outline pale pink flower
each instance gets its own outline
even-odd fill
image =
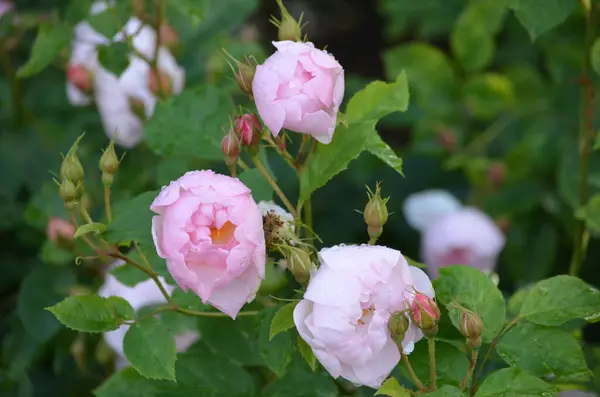
[[[423,231],[440,217],[449,213],[457,211],[462,207],[460,201],[447,191],[439,189],[431,189],[409,195],[405,200],[403,204],[403,210],[404,216],[408,224],[415,229],[421,232]]]
[[[11,1],[7,0],[0,0],[0,17],[2,17],[2,15],[10,11],[13,7],[13,5]]]
[[[426,228],[422,236],[421,247],[421,256],[428,268],[428,273],[433,277],[438,277],[438,268],[454,265],[466,265],[475,267],[485,272],[492,272],[496,265],[497,257],[505,244],[505,237],[492,219],[476,208],[467,207],[457,211],[451,212],[438,218]]]
[[[162,304],[166,304],[167,301],[154,281],[150,279],[141,282],[132,287],[123,284],[116,279],[112,274],[108,273],[102,286],[98,292],[98,295],[103,297],[116,296],[120,297],[128,301],[135,311],[147,306]],[[116,354],[116,368],[119,369],[130,365],[124,354],[123,345],[124,338],[130,325],[122,325],[116,330],[104,333],[104,339],[107,344]],[[194,331],[187,331],[175,336],[177,351],[182,352],[188,349],[200,337],[198,333]],[[164,278],[159,275],[159,279],[170,296],[176,287],[167,284]],[[126,266],[124,262],[119,260],[113,263],[110,268],[111,270],[121,266]]]
[[[162,189],[150,208],[159,215],[153,217],[152,231],[156,248],[159,256],[166,259],[169,271],[177,283],[185,291],[192,289],[204,302],[212,305],[231,317],[235,317],[245,303],[253,300],[265,273],[266,251],[261,212],[247,187],[237,179],[206,170],[189,172]]]
[[[311,135],[320,142],[326,144],[331,142],[336,125],[337,114],[344,95],[344,70],[334,57],[322,50],[316,49],[312,43],[281,41],[272,43],[278,50],[261,65],[257,66],[252,86],[253,94],[259,114],[274,136],[277,136],[282,128],[297,132]]]
[[[319,254],[321,265],[310,281],[303,299],[294,309],[294,321],[300,335],[311,347],[318,360],[335,379],[340,376],[356,384],[378,388],[400,360],[400,350],[388,332],[388,322],[392,314],[408,310],[417,291],[433,298],[434,292],[430,281],[420,269],[410,266],[399,251],[380,246],[355,245],[347,246],[341,245],[321,250]],[[423,337],[422,331],[411,322],[402,342],[403,354],[410,354],[414,348],[414,344]]]
[[[56,242],[59,238],[63,238],[68,240],[72,240],[76,231],[76,227],[71,223],[61,218],[57,217],[51,217],[48,222],[47,227],[46,233],[49,240]]]

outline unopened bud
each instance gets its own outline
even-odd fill
[[[60,176],[62,180],[67,179],[76,184],[82,182],[84,177],[84,170],[77,156],[75,151],[74,151],[66,155],[61,164],[60,171]]]
[[[78,64],[70,64],[67,69],[67,77],[68,81],[72,84],[78,89],[87,94],[90,94],[92,90],[92,85],[93,77],[92,72],[88,70],[85,66]]]
[[[169,97],[172,93],[172,81],[165,71],[159,70],[157,78],[156,70],[151,69],[148,76],[148,86],[151,92],[155,95],[159,97]]]
[[[143,121],[147,119],[146,111],[145,106],[142,100],[139,99],[134,97],[129,97],[128,99],[129,105],[131,112],[141,120]]]
[[[278,20],[273,17],[272,16],[271,21],[278,29],[278,37],[279,41],[302,41],[302,28],[301,23],[302,19],[302,15],[300,16],[299,21],[296,21],[287,10],[283,4],[282,0],[277,0],[277,2],[281,12],[281,20]]]
[[[256,67],[256,63],[247,58],[245,63],[240,61],[236,59],[230,54],[227,51],[223,50],[228,59],[227,62],[232,71],[234,75],[235,80],[241,91],[248,95],[253,100],[252,82],[253,83]]]
[[[102,172],[107,174],[114,175],[117,171],[119,167],[119,161],[114,148],[114,141],[111,140],[109,145],[102,155],[100,159],[99,166]]]
[[[475,313],[465,308],[461,308],[461,319],[459,329],[460,333],[465,337],[467,341],[467,345],[472,349],[478,348],[481,344],[481,338],[483,327],[482,321],[480,317]]]
[[[505,174],[506,174],[504,165],[501,163],[493,163],[489,168],[487,174],[489,180],[494,187],[500,187],[503,183],[505,179]]]
[[[241,144],[239,139],[236,135],[232,129],[226,134],[221,143],[221,149],[224,155],[225,159],[225,163],[229,166],[234,165],[237,161],[241,148]]]
[[[79,197],[79,190],[75,184],[71,180],[67,179],[63,179],[60,185],[59,190],[59,194],[61,198],[64,202],[68,210],[74,209],[76,202]]]
[[[437,135],[438,141],[442,147],[445,151],[451,153],[455,151],[457,142],[455,133],[453,131],[444,129],[444,130],[439,131]]]
[[[398,312],[391,316],[388,322],[388,329],[392,338],[397,344],[401,346],[405,335],[408,330],[410,325],[409,320],[404,313]]]
[[[410,312],[411,318],[415,325],[422,330],[426,336],[433,336],[437,334],[438,326],[438,322],[440,318],[440,311],[434,300],[421,293],[417,293],[414,298]]]
[[[160,40],[161,45],[167,48],[172,52],[177,52],[179,45],[179,38],[176,31],[168,24],[164,24],[160,26],[159,32]]]
[[[368,192],[369,200],[366,205],[363,213],[364,217],[364,220],[368,227],[368,232],[371,239],[376,239],[381,235],[383,225],[387,222],[388,216],[387,203],[390,198],[382,199],[380,185],[379,182],[376,186],[376,190],[374,195],[369,188]]]
[[[312,261],[308,252],[300,248],[291,246],[287,246],[284,253],[287,262],[288,268],[291,272],[296,280],[301,284],[305,283],[309,280],[310,276],[310,271],[313,265]]]
[[[262,138],[262,125],[254,113],[248,113],[237,117],[235,123],[235,130],[243,145],[248,146],[257,146],[261,142]]]

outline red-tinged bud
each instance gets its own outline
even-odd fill
[[[150,70],[148,77],[148,86],[151,92],[157,96],[162,97],[169,97],[172,93],[172,81],[170,77],[163,71],[159,69],[158,78],[155,70]]]
[[[392,338],[400,347],[405,335],[408,330],[410,325],[409,320],[404,313],[398,312],[391,316],[388,322],[388,329]]]
[[[248,146],[253,146],[259,144],[262,138],[262,126],[256,115],[252,113],[248,113],[240,116],[236,118],[235,125],[235,130],[243,145]]]
[[[145,106],[142,100],[139,99],[134,97],[129,97],[128,100],[130,109],[133,114],[137,116],[140,120],[145,121],[147,118],[146,113]]]
[[[506,174],[504,165],[501,163],[494,163],[489,167],[488,172],[488,178],[491,182],[493,187],[500,187],[503,183],[505,179],[505,174]]]
[[[70,83],[83,92],[88,94],[91,93],[93,84],[92,85],[93,78],[92,73],[85,66],[78,64],[70,64],[67,69],[67,78]]]
[[[179,38],[176,31],[171,26],[167,24],[162,24],[159,30],[160,41],[161,45],[169,49],[170,51],[175,52],[179,49]]]
[[[437,135],[438,141],[442,147],[445,151],[451,153],[455,151],[457,142],[455,133],[450,130],[440,130]]]
[[[388,216],[387,204],[389,197],[384,200],[381,196],[381,190],[380,183],[377,183],[375,194],[369,188],[368,193],[369,200],[366,205],[363,214],[364,220],[367,225],[367,228],[370,239],[374,242],[382,233],[383,229],[383,225],[387,222]]]
[[[482,321],[480,317],[475,313],[465,308],[461,308],[461,320],[460,324],[459,329],[461,333],[465,337],[467,341],[467,345],[472,349],[476,349],[480,347],[482,341],[481,338],[483,327]]]
[[[433,336],[437,334],[438,326],[438,322],[440,318],[440,311],[434,300],[423,294],[417,293],[414,298],[410,312],[411,318],[415,325],[422,330],[426,336]]]
[[[237,161],[239,154],[241,150],[241,144],[239,139],[231,129],[223,139],[221,143],[221,148],[223,153],[225,157],[225,163],[229,166],[234,165]]]

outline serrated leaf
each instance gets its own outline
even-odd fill
[[[496,371],[489,375],[480,386],[474,397],[528,397],[551,396],[555,395],[557,391],[554,387],[542,380],[526,373],[520,369],[516,368],[508,368]]]
[[[515,13],[515,15],[528,32],[531,39],[533,41],[542,34],[550,30],[563,22],[572,13],[575,8],[576,2],[569,0],[508,0],[507,4]]]
[[[175,8],[183,15],[187,17],[189,21],[192,26],[198,26],[202,23],[206,16],[207,12],[210,8],[208,0],[168,0],[168,4]]]
[[[235,363],[246,366],[260,366],[264,365],[258,346],[257,338],[258,334],[253,318],[245,317],[240,317],[234,321],[229,318],[202,318],[198,319],[198,330],[201,335],[204,342],[214,354],[228,359]]]
[[[158,103],[152,117],[144,127],[144,135],[150,149],[162,156],[192,157],[210,160],[222,160],[221,143],[228,120],[228,114],[234,109],[229,94],[214,86],[198,86],[185,89],[181,94]]]
[[[273,196],[273,190],[271,186],[256,168],[254,168],[242,172],[239,176],[239,180],[243,182],[251,191],[253,197],[256,202],[263,201],[263,200],[268,201],[272,200]]]
[[[153,247],[153,240],[151,234],[151,226],[153,214],[149,208],[151,203],[157,196],[159,192],[155,191],[150,191],[141,194],[132,199],[117,203],[114,207],[113,212],[113,221],[108,227],[105,237],[111,242],[119,243],[132,240],[137,241],[149,247]]]
[[[174,337],[168,329],[156,318],[150,317],[141,320],[129,328],[125,336],[123,348],[126,357],[134,368],[143,376],[152,379],[175,380],[176,345]]]
[[[258,339],[260,352],[268,368],[281,378],[285,373],[288,366],[292,360],[292,354],[295,348],[290,331],[285,331],[278,334],[273,339],[269,339],[270,325],[275,314],[276,308],[269,308],[261,311],[257,319],[260,325]]]
[[[172,295],[172,299],[177,303],[177,305],[183,308],[204,311],[208,311],[212,309],[212,307],[208,305],[202,303],[201,299],[191,290],[185,292],[178,287],[174,291]]]
[[[454,326],[459,330],[461,314],[456,305],[457,304],[473,311],[481,317],[483,324],[483,332],[482,337],[485,342],[491,342],[503,327],[506,315],[504,298],[492,280],[476,268],[461,265],[445,267],[440,269],[440,277],[433,282],[436,293],[436,298],[445,305],[448,310],[450,318]]]
[[[298,335],[297,338],[298,345],[298,349],[301,355],[313,372],[317,369],[317,359],[311,347]]]
[[[129,48],[127,44],[122,42],[114,42],[108,45],[98,45],[98,60],[103,67],[110,71],[118,77],[126,70],[130,63],[129,56]]]
[[[112,297],[106,298],[95,295],[75,295],[67,298],[54,306],[47,308],[59,321],[69,328],[79,331],[94,333],[111,331],[116,329],[126,321],[130,321],[134,319],[135,315],[134,310],[127,301],[119,297]]]
[[[38,34],[32,48],[29,60],[22,66],[18,70],[17,75],[22,78],[32,76],[39,73],[46,67],[58,56],[62,49],[69,45],[72,37],[72,32],[71,27],[62,24],[56,25],[46,24],[42,24],[39,29]]]
[[[456,347],[448,343],[438,341],[436,344],[436,367],[437,379],[439,383],[457,384],[466,376],[469,366],[469,362],[465,354]],[[410,361],[417,376],[423,381],[426,386],[429,385],[429,356],[427,343],[417,343],[415,349],[410,355]],[[408,379],[410,378],[405,366],[401,366],[401,373]]]
[[[400,385],[397,379],[393,377],[391,377],[384,381],[381,387],[376,391],[375,395],[383,395],[391,397],[411,397],[411,392],[407,389]]]
[[[99,234],[104,232],[107,228],[105,224],[93,222],[94,223],[90,223],[79,226],[76,231],[74,235],[74,238],[78,238],[82,236],[86,235],[90,233]]]
[[[542,377],[553,375],[558,380],[568,381],[581,380],[590,374],[581,346],[571,333],[560,329],[541,326],[522,321],[505,333],[496,346],[496,351],[509,365],[520,368],[535,376]]]
[[[275,314],[272,320],[270,325],[269,336],[269,340],[271,340],[278,334],[285,331],[295,327],[293,316],[293,312],[298,302],[292,302],[281,307]]]
[[[523,302],[519,316],[523,319],[540,325],[551,326],[559,326],[573,319],[584,319],[589,322],[597,322],[600,318],[600,292],[577,277],[565,275],[559,275],[539,282],[533,287]]]
[[[377,157],[390,167],[397,171],[400,175],[404,176],[402,167],[403,163],[401,158],[397,156],[393,149],[388,146],[381,138],[378,133],[373,133],[375,134],[370,135],[367,141],[366,150]]]
[[[442,385],[439,389],[420,395],[426,397],[463,397],[467,395],[454,386],[448,385]]]

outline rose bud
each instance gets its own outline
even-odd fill
[[[159,30],[160,40],[161,45],[169,49],[173,53],[177,52],[179,45],[179,38],[176,31],[173,28],[173,27],[167,24],[161,25]]]
[[[224,155],[225,159],[225,163],[229,166],[235,165],[237,161],[241,148],[240,140],[231,129],[224,137],[221,143],[221,149]]]
[[[255,146],[259,144],[262,138],[262,126],[256,115],[252,113],[248,113],[237,117],[235,123],[235,130],[243,145],[248,146]]]
[[[467,344],[471,349],[475,349],[479,348],[482,342],[481,338],[483,327],[482,321],[479,316],[475,313],[465,308],[461,308],[461,320],[460,324],[459,329],[461,333],[467,339]]]
[[[373,194],[369,189],[368,192],[369,200],[366,205],[363,214],[365,223],[367,224],[368,234],[373,244],[382,233],[383,229],[383,225],[387,222],[388,216],[387,203],[390,198],[382,199],[380,186],[379,182],[376,186],[376,192]]]
[[[155,70],[151,69],[148,75],[148,85],[149,89],[154,95],[165,98],[169,96],[173,93],[172,80],[166,72],[159,70],[158,79]]]
[[[412,303],[410,312],[411,318],[418,328],[420,328],[426,336],[433,336],[437,334],[438,326],[437,324],[440,318],[440,312],[435,301],[424,294],[417,293],[414,298]]]
[[[90,94],[93,86],[92,82],[93,80],[93,76],[91,72],[85,66],[78,64],[70,64],[67,69],[67,79],[69,83],[85,94]]]

